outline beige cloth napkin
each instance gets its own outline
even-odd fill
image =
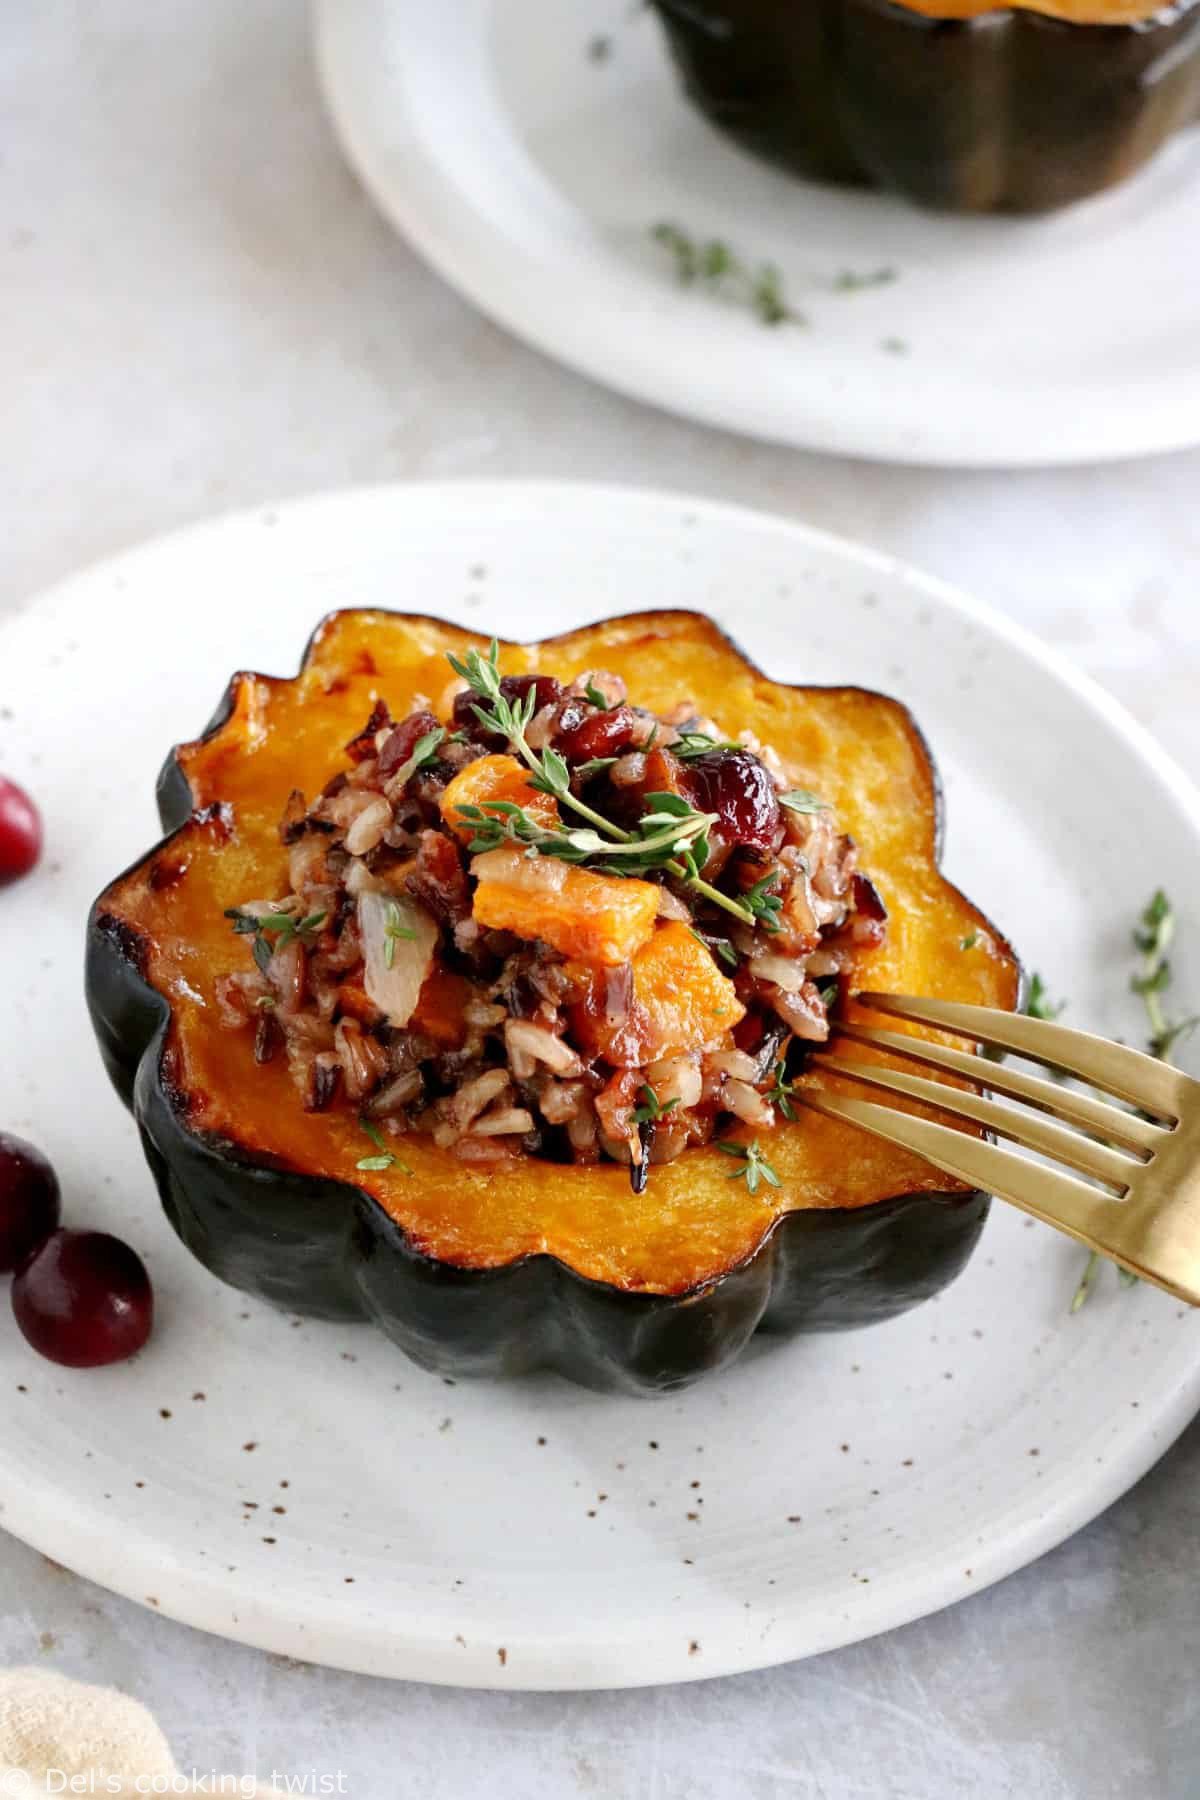
[[[116,1800],[141,1800],[142,1796],[185,1794],[235,1796],[237,1800],[282,1800],[279,1789],[244,1778],[178,1770],[163,1732],[144,1705],[114,1690],[77,1682],[50,1670],[21,1668],[0,1672],[0,1800],[34,1800],[44,1794],[101,1795]]]

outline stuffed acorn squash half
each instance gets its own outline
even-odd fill
[[[1178,130],[1200,118],[1200,2],[1194,0],[1027,0],[1007,6],[992,0],[655,0],[689,95],[714,123],[760,155],[805,175],[893,188],[925,206],[964,211],[1044,212],[1091,195],[1130,176]]]
[[[134,1115],[169,1218],[184,1242],[219,1278],[301,1314],[373,1320],[420,1365],[461,1376],[552,1368],[591,1386],[641,1391],[677,1388],[734,1357],[757,1328],[792,1333],[883,1321],[935,1293],[961,1270],[981,1231],[988,1199],[916,1159],[805,1107],[806,1087],[836,1080],[807,1064],[862,986],[1015,1007],[1020,973],[1009,944],[938,871],[939,790],[926,745],[903,705],[865,690],[791,687],[765,678],[706,617],[677,611],[620,617],[540,644],[485,646],[457,627],[424,617],[349,610],[324,621],[294,679],[238,674],[206,735],[172,752],[159,783],[165,840],[99,896],[88,924],[87,997],[106,1065]]]

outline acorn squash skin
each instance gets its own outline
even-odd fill
[[[883,0],[654,0],[689,96],[713,123],[756,154],[804,176],[895,189],[925,207],[954,211],[1032,213],[1054,210],[1126,180],[1176,132],[1200,118],[1200,0],[1186,0],[1132,24],[1075,23],[1019,8],[983,11],[973,17],[940,18],[926,0],[919,9]]]
[[[644,1394],[677,1390],[735,1358],[755,1331],[783,1334],[853,1328],[889,1319],[939,1292],[963,1269],[981,1233],[990,1201],[960,1184],[907,1191],[856,1206],[816,1205],[776,1213],[748,1253],[679,1292],[640,1291],[592,1276],[547,1252],[522,1255],[496,1266],[471,1266],[429,1253],[373,1196],[351,1182],[289,1165],[288,1160],[189,1123],[194,1097],[179,1080],[170,1001],[147,978],[147,936],[117,905],[127,883],[197,832],[223,830],[218,804],[193,809],[195,796],[179,752],[171,753],[159,779],[158,800],[166,838],[100,895],[89,918],[86,963],[87,1002],[108,1073],[134,1115],[167,1218],[194,1256],[221,1280],[294,1313],[330,1320],[371,1320],[419,1366],[453,1377],[514,1375],[549,1368],[589,1388]],[[998,964],[996,1004],[1016,1005],[1021,971],[1005,940],[944,881],[960,910],[950,921],[975,920],[991,934]],[[758,671],[706,618],[678,613],[639,616],[674,631],[693,629],[744,670]],[[236,677],[204,736],[181,755],[218,738],[236,712]],[[913,725],[929,774],[936,849],[940,849],[941,803],[934,765]],[[302,669],[317,655],[336,614],[314,633]],[[568,1185],[577,1171],[542,1164]],[[802,690],[803,694],[856,694],[858,690]],[[455,629],[421,619],[433,632]]]

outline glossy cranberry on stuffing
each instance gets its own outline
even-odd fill
[[[780,824],[780,808],[775,786],[766,768],[750,751],[717,749],[693,759],[687,765],[687,782],[696,809],[717,815],[722,836],[730,843],[765,850],[774,848]]]
[[[19,879],[32,871],[41,853],[43,837],[41,818],[33,802],[24,790],[8,779],[0,776],[0,888]]]
[[[58,1180],[50,1163],[35,1146],[11,1134],[0,1132],[0,1273],[8,1273],[18,1268],[58,1226],[60,1213],[60,1194]]]
[[[636,716],[631,708],[622,705],[606,710],[599,709],[582,700],[571,700],[561,710],[553,738],[554,746],[569,763],[579,763],[599,758],[619,755],[633,742],[637,728]]]
[[[153,1295],[148,1274],[139,1256],[124,1242],[103,1232],[60,1229],[53,1232],[14,1277],[11,1306],[19,1328],[32,1347],[54,1363],[73,1368],[97,1367],[124,1360],[142,1348],[152,1331]]]
[[[379,754],[379,774],[386,779],[397,772],[411,757],[419,741],[427,735],[439,729],[439,722],[432,713],[422,711],[413,714],[396,725],[385,742]]]
[[[531,688],[535,694],[534,713],[549,705],[557,704],[562,694],[561,684],[553,676],[537,674],[503,676],[500,687],[501,695],[512,703],[525,699]],[[472,739],[496,749],[504,748],[506,741],[501,734],[491,731],[480,723],[474,710],[475,705],[488,711],[488,703],[468,689],[456,695],[453,706],[453,723],[456,729],[465,730]]]

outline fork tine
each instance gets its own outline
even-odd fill
[[[1106,1218],[1112,1220],[1112,1209],[1125,1205],[1074,1177],[1035,1164],[1020,1155],[950,1127],[901,1112],[891,1106],[821,1090],[795,1088],[795,1097],[813,1110],[861,1128],[889,1142],[906,1147],[945,1172],[969,1182],[1091,1246],[1107,1238]]]
[[[1014,1099],[1026,1101],[1104,1139],[1138,1151],[1154,1151],[1170,1134],[1165,1128],[1087,1095],[1009,1066],[995,1064],[973,1052],[959,1050],[925,1038],[869,1027],[838,1023],[837,1035],[961,1075],[975,1084]]]
[[[923,1102],[988,1129],[1118,1189],[1124,1195],[1134,1174],[1145,1165],[1043,1117],[919,1075],[885,1065],[821,1054],[816,1066]]]
[[[1144,1053],[1062,1025],[974,1005],[920,997],[864,992],[855,997],[866,1006],[913,1022],[940,1028],[1066,1071],[1087,1082],[1174,1123],[1179,1121],[1183,1093],[1197,1084],[1168,1065]]]

